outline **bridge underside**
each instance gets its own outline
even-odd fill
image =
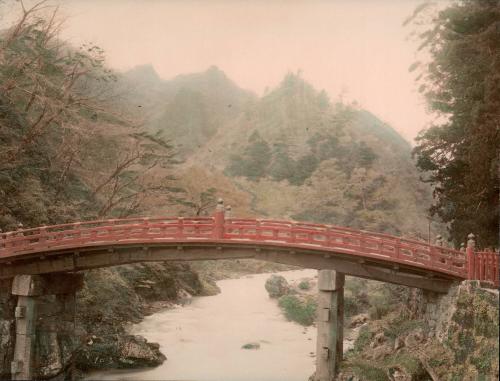
[[[167,261],[186,261],[251,258],[307,268],[336,270],[347,275],[381,281],[443,293],[447,291],[451,284],[459,280],[439,273],[413,266],[395,265],[383,260],[368,259],[346,254],[332,253],[325,254],[319,250],[298,248],[293,250],[275,245],[260,245],[241,243],[218,243],[190,242],[186,243],[135,245],[127,244],[103,247],[93,246],[82,248],[76,252],[72,250],[60,250],[41,254],[23,255],[23,259],[7,258],[0,258],[0,278],[10,278],[22,274],[42,274],[79,271],[83,270],[142,262]]]

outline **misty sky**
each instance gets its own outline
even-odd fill
[[[262,95],[265,88],[276,86],[288,71],[302,70],[303,77],[319,89],[324,88],[334,100],[342,90],[346,91],[345,99],[355,100],[397,129],[407,140],[412,140],[431,118],[426,114],[423,100],[417,92],[413,74],[408,72],[408,67],[415,59],[415,43],[405,39],[410,31],[401,24],[420,2],[407,0],[328,0],[68,0],[60,1],[62,12],[67,18],[62,37],[77,45],[83,42],[93,42],[105,49],[109,65],[120,70],[125,70],[141,64],[152,63],[161,77],[168,79],[178,74],[205,70],[215,64],[240,86]]]

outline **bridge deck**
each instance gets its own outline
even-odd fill
[[[211,217],[189,218],[171,217],[173,218],[146,218],[94,221],[42,227],[20,231],[5,233],[0,241],[0,262],[5,266],[16,261],[33,258],[33,254],[47,254],[71,251],[79,251],[96,247],[135,245],[163,245],[197,243],[213,243],[252,244],[256,246],[272,246],[291,249],[311,250],[327,254],[343,254],[363,259],[428,270],[451,278],[462,279],[467,278],[466,258],[465,253],[449,248],[434,246],[419,241],[404,239],[387,235],[328,225],[269,220],[247,219],[230,219],[223,221],[222,226],[218,226],[216,219]]]

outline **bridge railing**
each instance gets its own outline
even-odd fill
[[[93,221],[27,229],[4,233],[0,237],[0,257],[13,256],[31,252],[40,252],[62,248],[101,244],[112,244],[127,241],[152,242],[156,239],[176,238],[189,239],[212,238],[214,226],[213,218],[209,217],[190,218],[174,217],[150,218],[116,219]]]
[[[257,244],[271,244],[276,246],[309,248],[359,257],[361,262],[364,258],[388,261],[394,266],[408,265],[437,271],[465,279],[478,279],[498,283],[499,262],[497,253],[483,252],[476,253],[471,257],[460,251],[415,240],[331,225],[275,220],[245,219],[236,218],[226,219],[220,215],[213,217],[196,217],[192,218],[174,217],[113,219],[65,224],[21,230],[0,234],[0,257],[12,257],[25,254],[40,253],[62,249],[90,246],[101,246],[128,243],[147,244],[168,241],[226,241],[253,242]]]
[[[473,267],[475,273],[471,274],[471,279],[473,279],[493,283],[498,287],[500,284],[499,274],[500,265],[500,261],[499,254],[494,252],[488,251],[483,251],[481,252],[474,252],[474,265]]]
[[[458,277],[467,278],[466,256],[463,252],[449,248],[433,246],[426,243],[414,240],[399,238],[384,234],[374,233],[347,228],[326,225],[274,220],[231,219],[226,221],[223,239],[273,242],[277,244],[296,245],[318,247],[341,253],[376,259],[384,259],[389,260],[395,264],[403,264],[438,270]]]

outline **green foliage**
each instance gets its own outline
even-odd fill
[[[260,135],[258,131],[255,131],[250,137],[242,155],[232,155],[230,159],[230,163],[227,169],[228,173],[233,176],[244,176],[252,180],[257,180],[262,177],[264,177],[271,160],[271,150],[268,144]]]
[[[384,370],[368,363],[362,362],[357,362],[352,365],[352,369],[356,375],[360,380],[367,381],[390,381]]]
[[[315,301],[311,298],[307,298],[306,300],[302,300],[297,297],[293,295],[285,295],[279,298],[278,305],[284,310],[286,318],[290,320],[294,321],[302,325],[307,326],[312,325],[315,319],[317,306]]]
[[[310,281],[304,280],[302,281],[298,284],[298,288],[302,290],[309,290],[311,287],[310,283],[308,282]]]
[[[369,344],[373,336],[373,333],[368,326],[362,326],[360,329],[358,336],[355,341],[354,344],[353,348],[355,352],[362,352],[364,348],[366,348]]]
[[[391,305],[389,300],[386,296],[382,295],[377,295],[369,300],[371,305],[369,310],[369,314],[371,319],[377,320],[382,318],[389,313],[391,309]]]
[[[465,361],[470,354],[474,352],[475,346],[475,340],[473,334],[469,330],[465,330],[458,333],[458,343],[459,347],[455,353],[455,360],[460,363]]]
[[[401,366],[403,368],[410,374],[416,378],[421,379],[420,377],[425,377],[426,374],[423,368],[419,359],[415,357],[410,354],[402,352],[404,353],[397,353],[391,356],[384,362],[390,367],[393,365]]]
[[[472,357],[471,362],[476,368],[480,374],[487,374],[491,371],[492,363],[495,358],[498,359],[498,354],[490,348],[483,348],[477,357]]]
[[[417,159],[417,166],[425,175],[424,180],[434,185],[435,202],[430,211],[449,223],[451,237],[456,246],[465,240],[468,233],[473,232],[479,235],[478,241],[480,246],[498,247],[499,215],[498,148],[500,141],[500,128],[498,124],[500,117],[500,39],[498,35],[498,20],[500,16],[500,9],[495,1],[464,0],[450,4],[437,15],[424,33],[420,33],[421,47],[430,54],[431,60],[428,64],[419,65],[421,90],[426,97],[430,108],[445,118],[440,118],[441,122],[420,133],[414,153]]]
[[[37,4],[25,19],[0,35],[0,194],[3,200],[0,206],[0,228],[11,229],[20,221],[29,226],[46,224],[74,219],[86,209],[85,203],[95,203],[90,189],[76,172],[81,148],[92,134],[85,134],[81,125],[92,125],[95,119],[106,113],[95,109],[94,105],[102,100],[95,94],[101,92],[114,77],[113,73],[103,67],[102,50],[95,46],[84,45],[78,50],[62,49],[59,43],[53,41],[54,25],[36,17]]]
[[[294,170],[292,176],[288,179],[291,185],[302,185],[306,179],[310,177],[317,167],[318,165],[318,161],[316,157],[312,154],[308,154],[303,156],[296,161]]]
[[[284,144],[280,143],[276,143],[273,148],[273,159],[271,164],[269,168],[269,174],[274,180],[278,181],[285,180],[293,178],[296,164],[294,159],[289,156],[287,148]]]
[[[344,313],[346,317],[351,317],[361,312],[361,305],[355,297],[348,296],[344,296]]]
[[[401,315],[400,317],[396,319],[391,321],[388,326],[384,328],[384,335],[394,340],[398,337],[402,337],[406,334],[418,328],[424,328],[426,327],[424,322],[419,320],[414,320],[408,319]]]
[[[28,227],[108,216],[126,216],[139,211],[146,194],[167,192],[168,175],[154,179],[148,174],[154,169],[165,168],[171,163],[172,153],[169,143],[156,134],[140,132],[119,112],[119,106],[112,101],[116,75],[104,66],[104,53],[98,46],[84,44],[77,50],[56,39],[57,14],[52,21],[40,17],[41,3],[37,3],[10,29],[0,34],[0,198],[0,229],[7,230],[15,228],[19,221]]]
[[[223,141],[219,147],[227,148],[227,156],[219,162],[226,164],[226,173],[232,176],[240,176],[259,181],[255,183],[239,183],[254,195],[266,192],[266,187],[273,187],[272,181],[281,182],[277,186],[287,193],[287,199],[298,197],[299,203],[273,207],[273,213],[289,215],[294,219],[347,226],[396,234],[409,233],[422,239],[427,231],[427,224],[422,207],[431,203],[430,188],[419,181],[417,171],[411,159],[411,147],[390,127],[368,112],[340,103],[326,105],[327,98],[302,79],[299,74],[288,74],[277,88],[254,102],[248,104],[248,112],[237,121],[221,128],[219,136]],[[261,162],[246,153],[250,150],[251,142],[238,140],[257,132],[261,139],[271,148],[270,158],[266,148]],[[267,196],[255,196],[254,204],[270,202]],[[264,211],[265,205],[253,205]]]

